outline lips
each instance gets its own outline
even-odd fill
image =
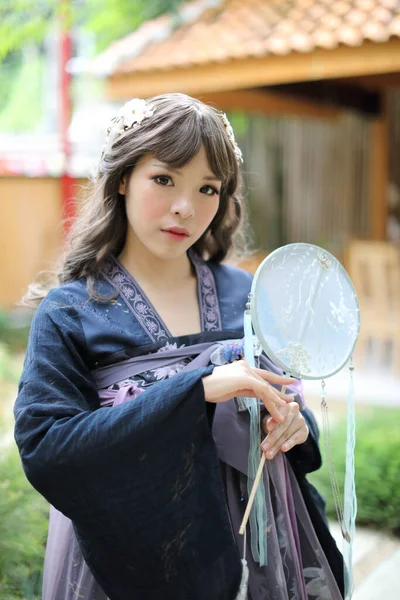
[[[163,229],[162,231],[173,234],[179,236],[185,237],[189,237],[190,234],[189,233],[186,229],[178,227],[170,227],[172,228]]]

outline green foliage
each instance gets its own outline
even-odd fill
[[[11,359],[11,352],[23,352],[26,348],[29,335],[32,314],[27,312],[9,313],[4,310],[0,310],[0,348],[3,348],[0,352],[0,365],[2,360],[5,361]]]
[[[0,63],[10,53],[24,47],[26,43],[39,42],[43,39],[49,25],[49,18],[54,11],[57,3],[52,0],[2,0],[0,4]]]
[[[48,506],[46,502],[30,485],[26,479],[21,465],[17,449],[13,446],[6,449],[2,448],[0,454],[0,599],[5,600],[39,600],[40,596],[41,581],[48,520]]]
[[[0,383],[5,382],[16,382],[18,378],[18,371],[15,366],[13,360],[11,353],[8,347],[4,344],[0,342]]]
[[[33,49],[31,58],[23,62],[20,67],[14,69],[13,76],[9,78],[10,74],[7,69],[1,75],[1,79],[5,87],[8,87],[8,101],[5,106],[5,108],[0,114],[0,131],[6,131],[26,133],[35,130],[40,119],[42,111],[43,65],[43,57],[40,56],[36,49]],[[29,101],[27,98],[27,90],[29,90]],[[5,80],[7,77],[7,86]]]
[[[358,504],[357,524],[374,527],[400,534],[400,410],[375,408],[369,412],[357,415],[355,460],[356,472],[356,489]],[[332,430],[332,446],[334,450],[334,458],[340,487],[343,491],[345,456],[346,423],[341,422]],[[321,469],[308,478],[327,499],[327,512],[330,517],[336,518],[327,466],[325,461]],[[323,450],[323,440],[321,446]]]
[[[75,18],[96,35],[97,45],[97,50],[101,51],[113,41],[122,37],[134,31],[142,22],[156,17],[168,11],[174,11],[183,0],[120,0],[116,2],[113,0],[86,0],[82,5],[75,13]]]
[[[234,112],[229,112],[228,117],[237,138],[244,137],[248,135],[250,118],[248,114],[243,112],[236,111]]]
[[[22,56],[22,52],[10,52],[5,58],[2,64],[0,59],[0,113],[6,106],[9,101],[13,86],[12,81],[15,76],[19,71],[21,66]]]
[[[0,5],[0,132],[34,132],[40,122],[43,106],[43,69],[44,59],[41,45],[50,31],[57,31],[64,27],[69,26],[73,34],[77,31],[92,32],[95,38],[96,52],[100,52],[112,42],[134,31],[142,22],[156,17],[168,11],[174,11],[182,0],[93,0],[8,0],[1,0]],[[79,81],[73,81],[73,89],[88,85],[85,77]]]
[[[69,6],[69,19],[71,26],[79,26],[95,32],[98,42],[98,50],[102,49],[113,41],[133,31],[145,20],[154,18],[167,11],[174,10],[182,0],[118,0],[70,0],[64,3],[64,8]],[[0,4],[0,64],[9,53],[22,48],[28,43],[33,42],[37,43],[43,40],[50,27],[54,27],[54,23],[62,14],[62,3],[54,0],[3,0]]]

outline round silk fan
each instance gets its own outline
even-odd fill
[[[356,502],[354,475],[354,455],[355,433],[352,354],[359,335],[360,317],[357,295],[348,274],[335,257],[321,248],[311,244],[295,243],[277,249],[262,262],[255,275],[245,316],[245,357],[250,366],[255,366],[255,355],[260,347],[287,375],[302,379],[320,379],[322,384],[322,397],[321,406],[327,459],[338,518],[344,540],[344,554],[347,570],[345,574],[346,598],[351,597],[352,589],[352,546],[355,530]],[[347,364],[350,372],[344,509],[341,499],[332,460],[325,388],[325,379],[337,373]],[[249,516],[252,535],[258,542],[256,554],[261,564],[266,563],[265,548],[261,524],[265,518],[261,475],[265,461],[259,446],[259,405],[258,400],[247,398],[246,403],[250,414],[251,442],[249,457],[249,501],[240,531],[243,535]],[[253,327],[256,335],[254,345]]]

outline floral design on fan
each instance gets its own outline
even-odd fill
[[[345,326],[350,334],[353,335],[357,333],[358,329],[358,314],[354,314],[354,310],[351,309],[346,306],[342,297],[341,296],[339,306],[336,305],[330,300],[331,314],[333,318],[333,323],[329,319],[329,322],[336,331],[339,331],[337,324],[338,322],[340,326]]]
[[[298,375],[302,375],[312,372],[308,365],[308,362],[311,356],[306,349],[299,343],[289,342],[287,347],[280,350],[275,353],[278,355],[286,358],[289,360],[289,364],[288,368],[289,372]]]
[[[320,264],[325,270],[329,271],[331,266],[331,261],[328,256],[328,255],[323,252],[320,252],[318,255],[317,259]]]

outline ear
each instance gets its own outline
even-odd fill
[[[119,187],[119,194],[124,195],[126,194],[126,176],[124,176],[121,181]]]

